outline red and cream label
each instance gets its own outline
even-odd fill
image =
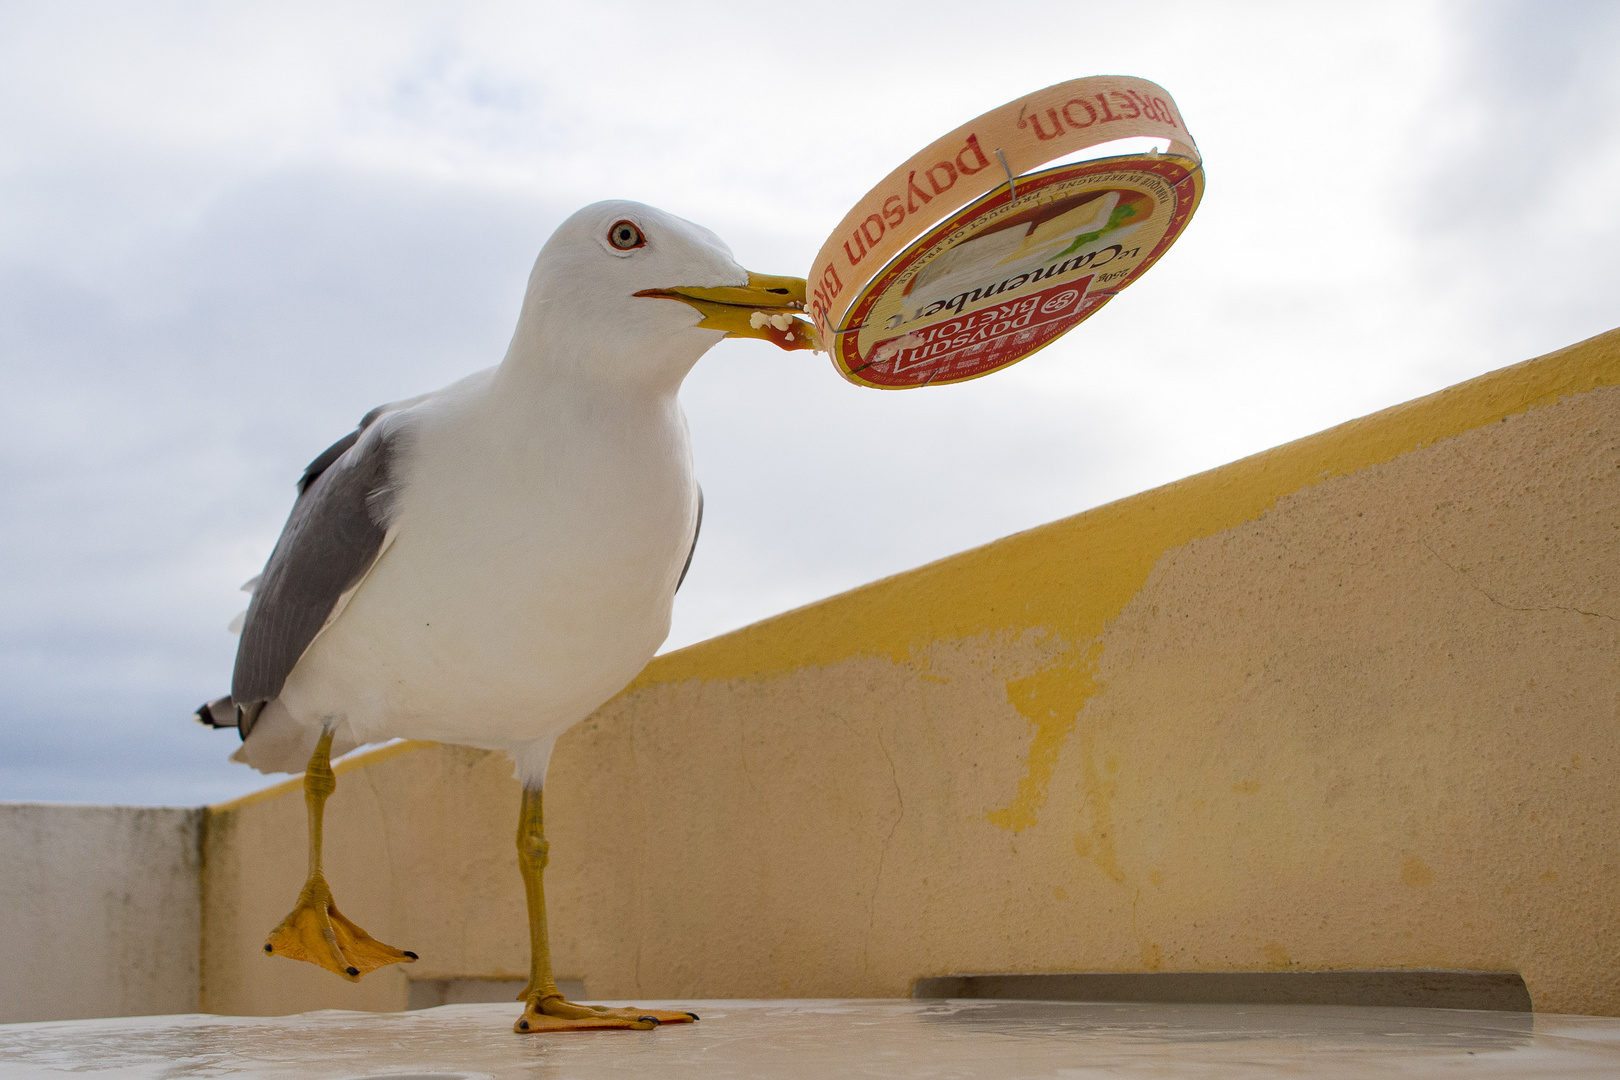
[[[834,360],[846,376],[875,387],[900,388],[957,382],[983,375],[1024,358],[1090,316],[1154,262],[1186,224],[1196,199],[1197,175],[1183,162],[1151,155],[1066,166],[1020,177],[1015,198],[1003,187],[940,223],[865,287],[849,308],[849,328],[834,337]]]
[[[1086,293],[1090,278],[1044,290],[908,334],[905,347],[873,354],[887,358],[850,366],[850,372],[870,384],[890,389],[956,382],[978,377],[1014,362],[1050,342],[1102,305],[1104,296]]]
[[[1090,315],[1155,261],[1190,219],[1203,189],[1198,153],[1168,93],[1146,80],[1109,76],[1063,83],[994,110],[927,147],[884,180],[849,213],[818,256],[809,278],[808,311],[842,375],[858,384],[895,389],[960,381],[986,374],[1026,356]],[[1119,157],[1041,170],[1042,164],[1103,142],[1144,135],[1169,139],[1170,153]]]

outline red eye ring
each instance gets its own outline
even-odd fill
[[[644,235],[634,222],[625,219],[621,219],[613,224],[608,231],[609,242],[613,248],[623,251],[633,250],[645,246],[646,240]]]

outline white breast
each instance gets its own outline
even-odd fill
[[[415,407],[403,461],[390,545],[339,618],[313,643],[290,675],[281,700],[301,723],[346,722],[360,742],[406,736],[503,750],[554,737],[621,689],[652,657],[668,633],[672,599],[696,526],[697,496],[685,419],[674,396],[568,395],[566,402],[505,401],[486,377]]]

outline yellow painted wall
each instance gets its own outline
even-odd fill
[[[557,967],[601,997],[897,996],[921,976],[956,973],[1425,967],[1521,970],[1539,1010],[1620,1014],[1620,616],[1620,330],[1200,475],[996,542],[656,659],[632,686],[560,740],[548,782],[549,894]],[[400,1008],[410,977],[517,976],[525,967],[521,891],[511,848],[518,792],[500,755],[409,743],[351,760],[328,809],[328,872],[345,913],[423,961],[351,986],[311,967],[260,956],[259,943],[295,897],[303,871],[302,798],[289,786],[211,812],[205,854],[203,1008],[264,1014],[321,1007]]]

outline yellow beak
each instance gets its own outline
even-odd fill
[[[819,348],[811,323],[800,317],[805,309],[806,283],[804,279],[750,273],[746,286],[724,287],[686,287],[636,292],[637,296],[679,300],[698,310],[703,317],[697,326],[723,331],[729,336],[758,338],[770,341],[786,350]]]

